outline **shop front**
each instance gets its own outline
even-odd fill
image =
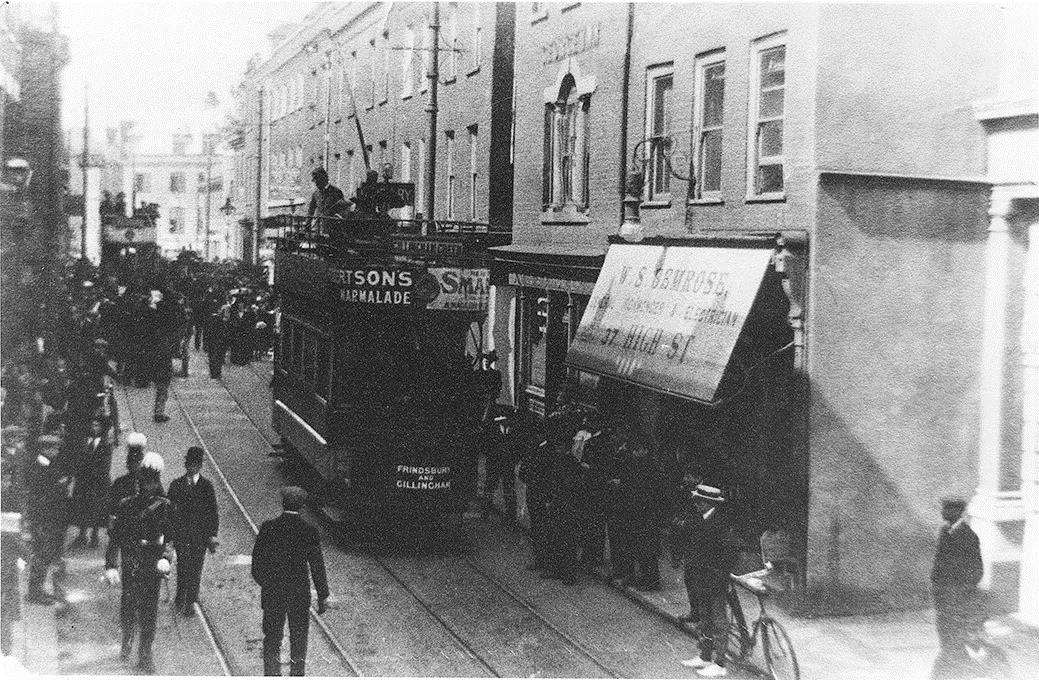
[[[495,254],[499,282],[511,284],[515,299],[516,406],[537,416],[567,407],[597,411],[612,427],[629,427],[651,444],[659,465],[672,483],[677,483],[685,466],[692,463],[708,483],[724,488],[733,500],[748,547],[753,547],[763,530],[779,523],[793,535],[803,557],[807,506],[807,466],[797,412],[803,410],[794,358],[800,346],[790,322],[791,306],[784,288],[782,249],[777,235],[713,238],[648,239],[636,244],[613,238],[589,282],[591,263],[584,270],[570,266],[570,274],[580,272],[584,278],[551,278],[514,254]]]

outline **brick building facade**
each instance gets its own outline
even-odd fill
[[[489,326],[505,379],[500,400],[541,417],[568,400],[597,408],[615,422],[632,424],[675,478],[687,462],[733,493],[748,540],[778,516],[795,535],[802,586],[797,605],[815,612],[902,608],[927,601],[939,497],[951,492],[974,497],[975,512],[991,525],[988,580],[1013,583],[1019,551],[1020,500],[1029,459],[1022,456],[1022,385],[1013,378],[999,384],[1008,405],[995,420],[985,415],[987,369],[977,359],[993,338],[1019,333],[1027,286],[1010,292],[1005,314],[988,323],[986,259],[991,250],[985,135],[970,105],[991,96],[1000,77],[1000,11],[997,7],[717,4],[520,3],[505,6],[445,3],[441,45],[441,75],[436,164],[436,219],[475,219],[512,234],[512,243],[496,249]],[[352,115],[359,117],[372,168],[416,184],[416,207],[421,211],[428,144],[423,75],[430,6],[419,4],[320,5],[247,76],[262,98],[260,210],[264,215],[307,200],[310,169],[322,165],[349,196],[363,176],[363,153]],[[603,320],[587,310],[591,299],[606,309],[603,277],[621,257],[658,275],[666,258],[702,262],[711,255],[751,293],[738,317],[744,330],[717,359],[715,383],[700,397],[665,374],[653,383],[634,358],[615,370],[590,370],[576,339]],[[1030,250],[1014,236],[1005,251],[1011,272],[1021,271]],[[643,331],[616,354],[657,352]],[[996,343],[1001,362],[1017,362],[1016,349]],[[747,272],[735,263],[752,261],[760,268]]]

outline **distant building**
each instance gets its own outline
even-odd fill
[[[226,201],[224,155],[219,136],[177,132],[170,135],[150,135],[134,132],[134,124],[124,122],[119,131],[110,131],[107,142],[112,162],[104,182],[105,190],[114,196],[118,192],[124,193],[128,213],[146,203],[158,203],[157,243],[160,255],[175,258],[181,251],[192,251],[209,260],[237,257],[241,254],[233,234],[228,234],[228,220],[221,210]]]

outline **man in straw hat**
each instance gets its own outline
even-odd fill
[[[691,543],[697,547],[686,556],[686,578],[701,627],[698,657],[681,661],[682,665],[695,669],[700,677],[714,678],[727,676],[726,661],[728,626],[727,604],[726,597],[730,575],[738,559],[738,544],[726,505],[726,499],[720,488],[699,483],[691,494],[698,510],[687,529]]]
[[[129,659],[136,630],[139,625],[140,633],[138,644],[138,669],[145,673],[155,673],[152,654],[160,586],[171,570],[172,545],[165,540],[173,531],[173,508],[169,500],[163,495],[160,477],[164,467],[163,458],[156,452],[145,453],[136,472],[137,486],[136,493],[120,502],[111,525],[111,542],[117,545],[121,564],[116,559],[106,559],[105,577],[111,585],[122,583],[120,614],[122,633],[121,657],[125,661]]]

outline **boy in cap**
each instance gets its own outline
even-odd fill
[[[725,508],[726,498],[719,487],[698,484],[691,495],[698,509],[687,529],[690,543],[697,547],[686,555],[686,583],[690,590],[691,604],[701,625],[698,657],[681,661],[682,665],[695,669],[699,676],[712,678],[727,677],[726,660],[728,629],[727,595],[729,579],[738,559],[738,545],[734,535],[734,527]]]
[[[175,599],[175,609],[186,616],[194,615],[194,604],[197,600],[206,549],[214,553],[216,548],[219,517],[214,488],[211,482],[200,474],[203,466],[204,450],[194,445],[187,450],[184,463],[186,472],[170,484],[168,496],[175,509],[176,524],[173,537],[177,558],[177,587]]]
[[[136,629],[140,628],[138,669],[145,673],[155,673],[152,655],[152,646],[155,635],[158,600],[161,581],[168,576],[170,569],[171,547],[166,539],[173,531],[173,511],[171,502],[163,495],[160,479],[165,463],[159,454],[150,451],[145,453],[136,472],[137,486],[135,494],[120,502],[111,525],[111,543],[117,545],[120,560],[114,559],[115,553],[106,554],[105,577],[112,585],[122,583],[120,610],[122,633],[121,658],[125,661],[129,659]]]
[[[968,662],[965,647],[976,620],[977,598],[977,585],[981,580],[984,572],[979,539],[967,522],[964,512],[967,504],[963,498],[948,497],[941,500],[942,523],[931,576],[936,618],[936,626],[941,648],[934,666],[933,677],[947,677],[962,671]]]

